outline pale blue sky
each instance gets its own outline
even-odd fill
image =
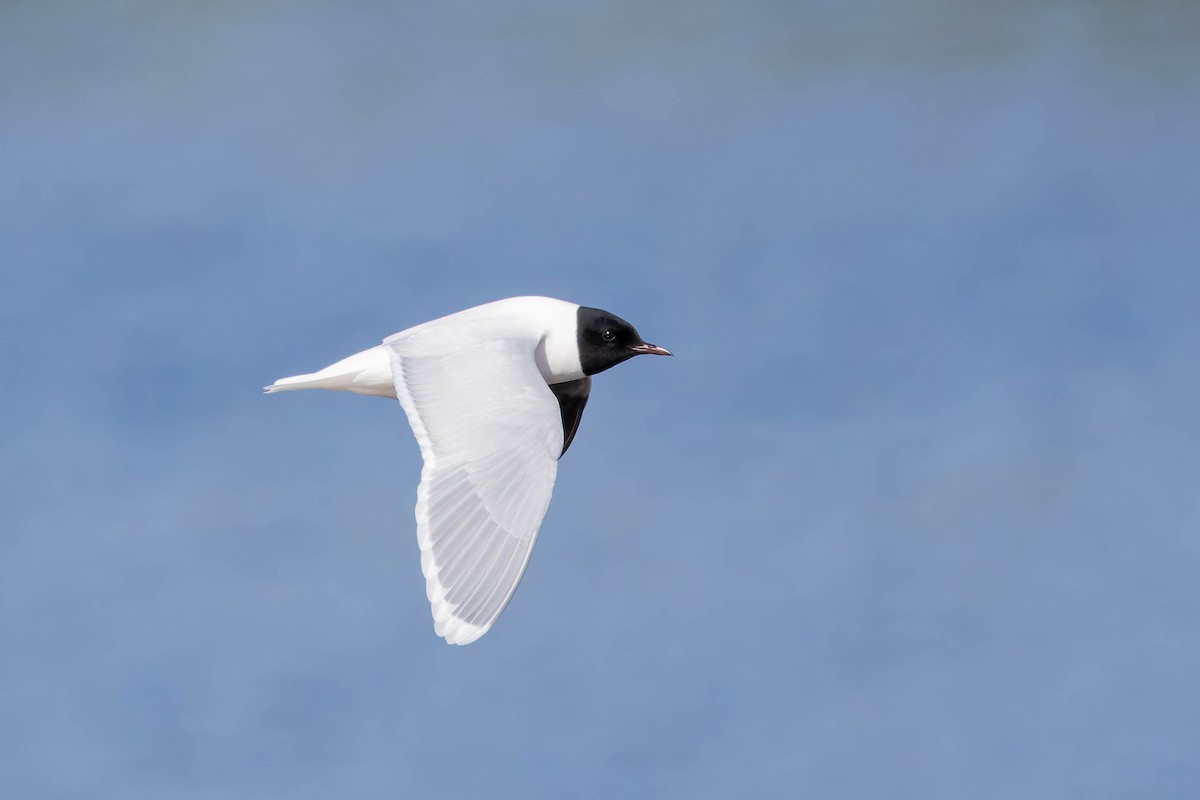
[[[366,0],[355,3],[4,3],[0,20],[0,666],[0,795],[6,798],[794,798],[1192,798],[1200,796],[1200,157],[1200,10],[1188,3],[536,3],[420,7]],[[322,366],[412,324],[491,299],[533,292],[611,309],[679,357],[638,360],[602,376],[568,457],[528,575],[498,626],[475,646],[451,649],[433,635],[411,520],[420,455],[394,402],[329,393],[261,397],[263,383]]]

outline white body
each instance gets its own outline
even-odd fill
[[[406,329],[387,338],[384,344],[356,353],[317,372],[280,379],[264,389],[267,393],[312,388],[347,391],[360,394],[396,398],[388,344],[406,342],[406,347],[431,352],[450,352],[465,344],[493,337],[518,337],[536,342],[535,358],[539,370],[548,385],[583,378],[575,335],[577,304],[544,297],[517,297],[485,304]]]
[[[266,388],[267,392],[320,387],[399,399],[425,459],[415,511],[422,566],[437,633],[453,644],[469,644],[488,630],[506,606],[521,579],[550,500],[563,443],[563,420],[549,385],[583,378],[576,336],[577,305],[547,298],[525,297],[494,302],[407,329],[386,339],[382,345],[363,351],[315,373],[283,379]]]

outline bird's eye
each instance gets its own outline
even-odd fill
[[[601,337],[604,341],[609,342],[613,341],[615,338],[615,334],[613,330],[609,329],[604,329],[601,334]]]

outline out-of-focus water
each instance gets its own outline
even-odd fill
[[[0,7],[0,795],[13,798],[316,798],[437,797],[1192,798],[1200,796],[1200,372],[1200,8],[1191,3],[539,4],[409,6],[370,1],[350,3],[7,3]],[[414,323],[492,299],[535,292],[615,310],[678,358],[637,361],[601,376],[561,477],[529,574],[499,625],[475,646],[450,649],[432,635],[412,528],[419,456],[399,408],[387,401],[316,393],[262,398],[257,388],[279,376],[316,369]]]

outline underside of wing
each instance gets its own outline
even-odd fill
[[[578,429],[590,392],[592,377],[585,377],[581,379],[551,385],[550,387],[558,401],[563,429],[563,445],[559,458],[566,453]]]
[[[454,645],[472,642],[488,630],[510,600],[524,572],[551,497],[564,438],[558,403],[536,367],[532,344],[518,340],[492,340],[433,355],[403,341],[389,342],[397,394],[420,446],[424,461],[416,508],[418,538],[436,632]]]

